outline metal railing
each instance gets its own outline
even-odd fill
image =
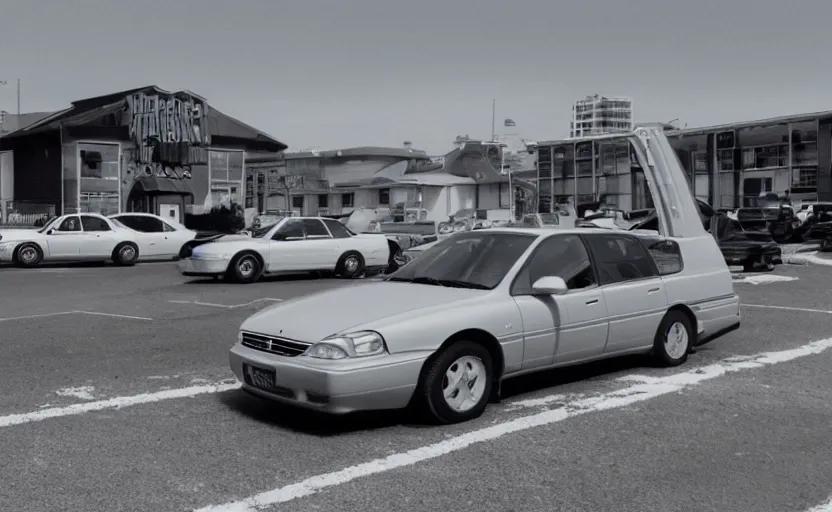
[[[26,201],[0,200],[0,226],[8,228],[24,228],[35,227],[44,223],[49,219],[56,215],[57,208],[57,204],[41,203]]]

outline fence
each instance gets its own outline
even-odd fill
[[[56,215],[57,204],[37,203],[26,201],[0,200],[0,226],[7,228],[27,228],[42,225],[49,219]]]

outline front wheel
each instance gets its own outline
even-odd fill
[[[41,262],[43,258],[43,254],[40,247],[33,243],[23,243],[16,250],[14,260],[18,266],[25,268],[32,268],[38,266]]]
[[[690,320],[682,311],[672,310],[665,315],[659,327],[654,340],[654,353],[657,359],[663,366],[672,367],[682,365],[687,359],[695,339],[695,332]]]
[[[430,362],[423,375],[419,388],[420,398],[428,412],[437,423],[446,424],[463,422],[480,416],[486,408],[493,385],[493,365],[490,353],[480,344],[469,341],[459,341],[448,347]]]
[[[336,266],[335,273],[345,278],[358,278],[364,271],[364,267],[365,265],[363,257],[358,252],[349,252],[341,256]]]
[[[231,281],[239,283],[250,283],[255,281],[259,276],[261,268],[259,260],[252,253],[245,253],[235,257],[229,266],[227,276]]]

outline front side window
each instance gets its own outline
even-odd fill
[[[277,230],[272,240],[280,241],[290,239],[302,239],[304,236],[304,232],[303,225],[300,220],[294,219],[289,219],[284,222]]]
[[[68,232],[81,232],[81,225],[80,220],[78,216],[71,216],[66,218],[65,218],[58,228],[59,231]]]
[[[502,281],[510,270],[536,239],[537,235],[512,233],[499,233],[484,231],[473,231],[456,235],[437,244],[390,276],[387,280],[442,286],[460,287],[478,289],[493,289]]]
[[[319,220],[315,219],[302,219],[301,222],[306,232],[306,236],[311,237],[325,237],[329,239],[330,235],[323,223]]]
[[[636,237],[604,234],[595,234],[587,236],[588,245],[597,263],[600,284],[604,285],[657,276],[658,274],[651,257]]]
[[[581,238],[577,235],[556,235],[547,238],[536,249],[525,268],[520,272],[512,290],[512,295],[523,295],[530,294],[532,286],[537,280],[543,277],[559,277],[563,279],[569,290],[579,290],[599,285],[595,274],[589,254]]]
[[[81,220],[83,231],[88,232],[96,232],[111,231],[111,229],[107,222],[103,219],[96,217],[86,215],[82,215]]]

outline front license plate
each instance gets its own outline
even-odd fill
[[[257,388],[269,391],[273,391],[276,386],[276,372],[272,370],[260,368],[248,365],[245,365],[244,371],[246,377],[247,383]]]

